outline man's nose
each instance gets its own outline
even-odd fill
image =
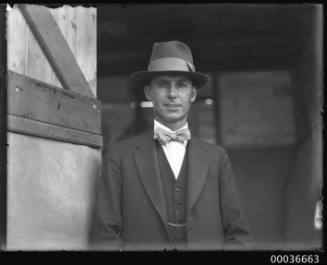
[[[177,96],[177,88],[175,84],[171,84],[168,90],[168,96],[172,98],[178,97]]]

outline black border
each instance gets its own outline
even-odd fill
[[[31,264],[42,264],[63,262],[63,264],[71,262],[82,264],[87,263],[96,264],[100,263],[111,264],[123,264],[128,262],[133,262],[143,264],[152,264],[163,263],[169,265],[168,262],[172,264],[180,263],[193,264],[258,264],[271,264],[270,259],[271,255],[319,255],[320,261],[318,264],[327,264],[327,256],[325,251],[260,251],[238,252],[229,252],[217,251],[211,252],[207,251],[195,252],[91,252],[87,251],[83,252],[75,251],[48,251],[38,252],[16,251],[2,251],[6,243],[7,209],[7,177],[7,162],[6,158],[7,142],[7,129],[6,112],[7,108],[6,95],[6,87],[7,82],[5,69],[7,69],[6,61],[7,57],[6,46],[6,4],[0,4],[0,144],[1,148],[0,153],[0,264],[13,264],[20,261],[26,263],[31,262]],[[326,185],[323,185],[323,208],[324,224],[325,226],[327,204],[326,191]],[[323,229],[323,249],[326,250],[326,229]],[[323,172],[325,172],[326,163],[323,163]],[[325,125],[325,116],[322,111],[323,120]],[[310,3],[324,3],[321,1],[316,1]],[[325,15],[326,9],[324,4],[323,9]],[[297,3],[293,1],[287,1],[287,3]],[[94,6],[100,3],[88,4]],[[323,130],[323,135],[325,140],[325,130]],[[325,141],[323,141],[323,146],[325,151]],[[119,3],[117,0],[110,3]],[[325,93],[324,94],[324,102],[326,102]],[[293,263],[296,264],[306,264],[304,263]],[[264,0],[263,4],[268,3]],[[146,3],[144,0],[140,3]],[[234,4],[239,1],[233,1]],[[324,75],[326,69],[324,66]]]
[[[125,264],[131,262],[138,264],[163,264],[167,265],[178,264],[238,264],[327,264],[327,257],[324,252],[308,251],[256,251],[242,252],[206,251],[196,252],[192,251],[188,252],[179,252],[175,251],[169,252],[78,252],[63,251],[59,252],[6,252],[0,253],[0,261],[3,264],[13,264],[13,262],[27,263],[28,260],[31,264],[41,264],[56,263],[68,264],[72,262],[80,264]],[[311,256],[312,260],[314,261],[318,255],[319,262],[302,262],[285,263],[271,262],[271,256],[278,256],[290,260],[292,254],[294,259],[297,255],[299,258]]]
[[[7,225],[7,161],[6,157],[7,141],[7,122],[6,118],[7,102],[7,95],[6,91],[7,83],[6,77],[7,61],[7,51],[6,28],[6,5],[1,3],[0,8],[0,148],[1,146],[0,155],[0,249],[3,249],[6,245],[6,241],[7,233],[6,229]]]

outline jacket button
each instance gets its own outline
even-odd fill
[[[182,209],[183,208],[182,204],[177,204],[176,208],[178,209]]]
[[[177,186],[175,189],[176,192],[179,192],[180,190],[179,186],[178,188]]]

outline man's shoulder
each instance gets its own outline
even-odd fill
[[[212,151],[224,152],[225,150],[226,149],[222,146],[218,144],[209,142],[197,137],[194,137],[194,140],[204,148]]]
[[[224,147],[218,144],[208,142],[197,137],[194,137],[194,139],[197,143],[197,144],[201,145],[203,149],[207,150],[212,156],[219,158],[228,156],[226,151]]]

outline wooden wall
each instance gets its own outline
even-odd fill
[[[39,138],[17,133],[8,132],[8,196],[7,207],[8,211],[7,224],[7,248],[11,250],[20,249],[26,250],[81,249],[86,249],[94,194],[94,185],[100,172],[101,160],[101,150],[81,145]],[[82,71],[96,95],[96,8],[62,6],[62,7],[50,10],[64,36]],[[62,87],[16,5],[7,15],[8,43],[8,69],[56,86]],[[34,104],[38,104],[37,100]]]
[[[72,7],[66,5],[59,8],[49,9],[56,21],[80,67],[91,87],[93,92],[96,94],[96,50],[96,8]],[[8,69],[59,87],[62,87],[55,74],[28,26],[25,21],[19,9],[15,6],[8,14],[7,18],[9,27],[8,28]]]
[[[218,78],[219,98],[221,109],[220,113],[221,121],[221,140],[223,145],[232,148],[252,148],[276,146],[285,146],[294,144],[296,140],[293,97],[294,89],[291,82],[290,71],[262,71],[230,72],[220,73]]]

